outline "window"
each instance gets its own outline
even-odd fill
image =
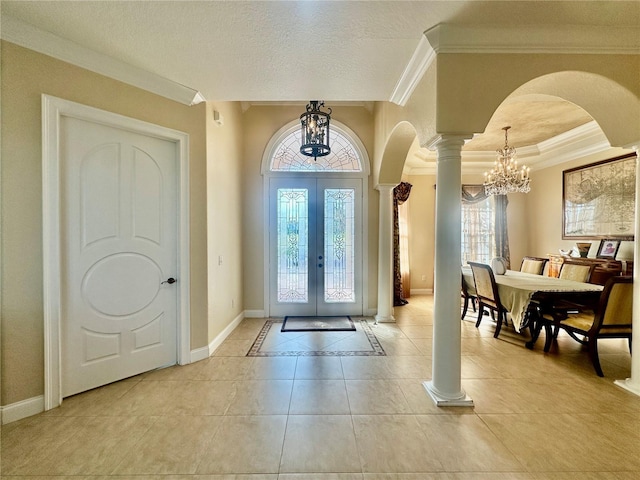
[[[492,258],[496,257],[495,220],[495,206],[494,197],[491,196],[475,203],[462,202],[462,265],[466,265],[468,261],[472,261],[489,264],[491,263]]]
[[[331,154],[316,159],[300,154],[301,141],[299,129],[295,129],[282,139],[274,153],[271,162],[270,170],[277,172],[362,172],[362,162],[350,139],[333,127],[330,133],[330,142]]]

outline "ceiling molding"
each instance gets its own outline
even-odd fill
[[[398,81],[390,97],[389,101],[400,106],[404,106],[413,93],[423,76],[436,58],[436,53],[425,36],[423,34],[419,43],[410,60]]]
[[[559,54],[640,54],[640,27],[616,27],[569,25],[489,25],[465,26],[446,24],[439,24],[424,33],[431,46],[437,54],[450,53],[534,53]]]
[[[517,159],[528,166],[531,171],[537,171],[590,155],[608,150],[612,147],[596,121],[592,121],[534,145],[517,148]],[[462,151],[462,174],[481,174],[493,168],[497,153],[493,151]],[[405,168],[405,173],[412,175],[435,175],[437,160],[436,151],[422,149],[415,152],[414,156],[425,164],[418,166],[414,164]]]
[[[105,76],[145,90],[186,105],[195,105],[206,100],[200,92],[180,84],[95,51],[40,29],[8,15],[2,15],[0,37],[4,40],[55,58]]]

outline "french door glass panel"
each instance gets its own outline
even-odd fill
[[[275,316],[290,315],[317,315],[362,314],[361,285],[361,222],[360,218],[361,200],[360,180],[296,179],[272,179],[271,187],[271,265],[277,267],[271,271],[270,313]]]

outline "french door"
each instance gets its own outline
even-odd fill
[[[300,315],[361,315],[363,310],[362,287],[362,179],[287,178],[271,178],[269,194],[269,246],[270,263],[269,272],[269,304],[271,316]]]

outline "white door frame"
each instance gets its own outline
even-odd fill
[[[177,232],[178,248],[177,255],[178,271],[177,346],[177,357],[179,365],[190,363],[190,326],[189,237],[189,173],[188,168],[189,136],[185,133],[55,97],[42,94],[42,138],[43,160],[42,166],[43,198],[43,266],[44,346],[44,409],[49,410],[62,404],[61,389],[61,339],[60,330],[61,312],[61,272],[60,171],[60,150],[59,145],[61,117],[69,117],[97,123],[140,134],[158,137],[176,143],[178,155],[178,207]]]

